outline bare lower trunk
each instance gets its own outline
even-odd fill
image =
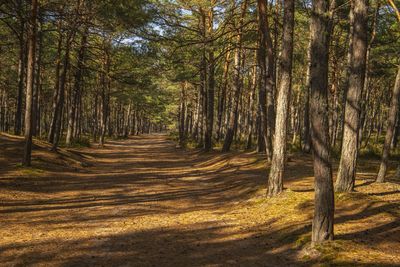
[[[241,77],[242,65],[242,35],[243,33],[241,27],[240,27],[237,34],[237,47],[235,51],[234,62],[234,78],[232,91],[232,106],[231,106],[229,118],[227,130],[222,150],[224,152],[230,151],[231,147],[237,127],[238,123],[238,113],[240,97],[242,89]],[[247,0],[245,0],[242,4],[241,10],[240,25],[243,25],[243,21],[247,10]]]
[[[36,41],[37,24],[38,0],[32,0],[31,7],[31,13],[29,29],[28,36],[28,49],[27,72],[26,97],[25,125],[25,142],[23,160],[22,162],[24,166],[31,166],[32,135],[33,131],[32,125],[33,99],[34,75],[35,63]]]
[[[282,53],[281,60],[281,76],[279,84],[277,103],[277,114],[275,127],[276,131],[274,137],[272,162],[271,163],[271,168],[268,181],[268,196],[274,196],[282,192],[283,188],[283,178],[285,169],[286,157],[288,121],[289,117],[289,107],[291,90],[292,76],[293,37],[294,29],[294,0],[284,0],[284,17],[285,19],[283,33]]]
[[[206,126],[204,146],[205,151],[208,151],[212,149],[212,142],[214,119],[214,106],[215,84],[215,68],[214,51],[213,44],[211,41],[209,44],[208,52],[207,85],[207,107],[206,122]],[[213,38],[213,18],[214,20],[213,11],[213,7],[211,7],[209,11],[208,17],[207,30],[207,38]]]
[[[270,161],[272,157],[272,138],[274,131],[275,114],[274,109],[273,91],[274,89],[274,57],[272,40],[268,22],[267,11],[267,0],[258,0],[259,26],[259,33],[261,38],[260,43],[259,55],[260,65],[260,74],[262,78],[261,86],[259,94],[261,122],[260,121],[261,132],[264,137],[264,142],[267,156]]]
[[[387,172],[388,165],[390,153],[392,138],[393,140],[394,129],[396,125],[396,121],[397,113],[399,109],[400,85],[400,67],[399,65],[393,92],[393,94],[390,109],[389,111],[388,126],[385,138],[385,142],[383,150],[381,162],[378,174],[376,181],[381,183],[385,181],[385,177]]]
[[[50,126],[48,137],[48,142],[53,143],[54,141],[54,137],[58,112],[58,99],[60,92],[60,82],[61,62],[61,58],[62,48],[63,36],[61,31],[62,23],[61,18],[58,23],[58,31],[59,37],[57,49],[57,60],[55,72],[55,83],[53,99],[53,105],[52,109],[53,113],[51,121]]]
[[[21,134],[22,122],[22,114],[23,96],[24,92],[25,74],[26,65],[25,54],[26,42],[25,44],[24,33],[25,25],[23,21],[21,21],[21,26],[19,40],[19,52],[18,75],[18,84],[17,107],[15,117],[14,133],[15,135],[19,135]]]
[[[349,86],[347,90],[344,122],[344,129],[341,156],[335,190],[339,192],[348,192],[354,189],[358,152],[360,120],[361,96],[364,83],[366,63],[367,41],[367,14],[368,9],[366,0],[355,0],[352,4],[353,20],[352,18],[353,29],[351,58],[349,82]]]
[[[83,79],[83,73],[85,56],[88,30],[87,31],[87,27],[83,34],[81,42],[81,46],[78,55],[78,63],[77,68],[75,74],[75,81],[71,97],[71,106],[69,111],[67,132],[66,141],[66,145],[70,145],[74,134],[73,135],[74,130],[74,126],[76,126],[77,113],[79,97],[82,85]]]
[[[313,11],[311,21],[311,121],[311,134],[314,163],[315,187],[315,202],[314,215],[312,227],[312,244],[320,243],[326,240],[332,240],[334,235],[334,201],[332,171],[330,154],[329,131],[328,106],[328,55],[329,35],[328,26],[329,20],[326,15],[328,11],[328,0],[313,0]]]
[[[181,88],[181,98],[180,102],[181,102],[180,106],[179,115],[179,143],[181,147],[184,146],[185,140],[186,139],[185,132],[185,124],[186,104],[186,84],[184,83],[182,83]]]

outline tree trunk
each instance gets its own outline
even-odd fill
[[[75,81],[71,96],[71,106],[69,111],[69,115],[66,140],[66,145],[70,145],[73,137],[74,128],[77,111],[78,102],[81,89],[83,81],[83,73],[86,49],[87,43],[88,28],[87,26],[84,32],[83,32],[80,49],[78,53],[78,61],[77,68],[75,74]]]
[[[62,50],[63,37],[62,28],[62,22],[61,17],[58,23],[58,32],[59,36],[57,50],[57,59],[55,73],[55,83],[53,99],[53,108],[52,106],[53,115],[51,120],[49,132],[48,137],[48,142],[53,143],[54,141],[54,136],[56,127],[56,123],[58,114],[57,115],[58,103],[58,99],[60,92],[60,79]]]
[[[36,67],[35,82],[33,98],[33,105],[32,132],[33,136],[37,136],[40,131],[40,95],[42,88],[42,67],[43,45],[43,24],[40,10],[38,10],[38,19],[39,29],[37,35],[37,45],[38,47],[37,52]]]
[[[307,64],[306,81],[305,90],[305,97],[304,95],[305,100],[303,124],[303,133],[302,148],[303,152],[308,153],[311,151],[311,144],[310,123],[310,93],[311,73],[310,75],[311,67],[311,40],[310,40],[308,49],[307,50],[307,55],[308,59]]]
[[[231,53],[229,50],[226,55],[222,80],[222,83],[218,99],[218,108],[217,121],[218,119],[217,126],[217,141],[221,140],[222,134],[223,114],[224,114],[226,107],[226,98],[228,81],[228,77],[230,64],[230,59]]]
[[[19,51],[18,74],[18,88],[17,103],[17,107],[15,115],[14,134],[17,135],[21,135],[22,127],[22,116],[23,100],[25,80],[26,60],[26,54],[25,52],[26,48],[26,44],[24,36],[25,30],[25,21],[21,18],[20,32],[19,37]],[[18,6],[22,9],[21,5],[22,5],[21,1],[18,1]]]
[[[244,22],[244,18],[247,10],[247,0],[242,3],[240,20],[239,25],[239,29],[237,33],[237,47],[235,51],[234,60],[234,78],[232,91],[232,104],[230,112],[228,126],[222,150],[224,152],[230,151],[231,147],[237,127],[238,123],[238,113],[240,97],[242,86],[241,82],[242,60],[242,27]]]
[[[181,147],[183,147],[185,143],[186,136],[185,135],[185,124],[186,104],[186,82],[183,82],[181,86],[181,95],[179,115],[179,143]]]
[[[208,60],[207,83],[208,81],[207,88],[207,106],[206,123],[206,127],[204,145],[204,150],[208,151],[212,149],[212,142],[214,119],[214,106],[215,84],[215,64],[213,42],[208,40]],[[212,6],[209,11],[208,18],[207,33],[206,37],[212,41],[213,35],[213,19],[214,21],[213,9],[214,1],[212,1]]]
[[[31,5],[31,12],[29,28],[28,35],[28,48],[27,71],[26,98],[25,124],[25,142],[23,160],[23,166],[31,166],[32,135],[33,131],[32,124],[33,98],[34,76],[35,63],[36,43],[37,22],[38,4],[38,0],[32,0]]]
[[[101,80],[102,78],[101,85],[102,89],[101,94],[101,108],[100,117],[101,115],[100,124],[101,122],[100,129],[100,137],[99,144],[102,148],[103,147],[105,143],[105,138],[107,127],[107,123],[109,120],[109,99],[110,83],[109,79],[110,67],[111,62],[110,61],[108,49],[107,45],[106,43],[104,49],[103,68],[103,72],[101,75]]]
[[[390,153],[392,138],[393,140],[394,129],[396,125],[396,121],[397,113],[399,109],[400,85],[400,66],[399,64],[395,84],[393,90],[393,94],[391,102],[390,110],[389,111],[388,126],[386,134],[385,139],[381,162],[376,182],[382,183],[385,182],[385,178],[387,173],[388,166]]]
[[[352,26],[353,24],[352,44],[349,83],[346,96],[344,132],[343,136],[341,157],[339,167],[335,188],[336,192],[348,192],[354,190],[358,153],[360,118],[361,96],[364,84],[366,63],[367,45],[367,30],[368,11],[367,0],[355,0],[352,4],[353,13]]]
[[[274,130],[275,115],[274,110],[273,92],[274,86],[274,65],[273,48],[267,14],[267,4],[266,0],[258,0],[259,26],[259,33],[261,37],[260,43],[259,54],[261,82],[259,93],[260,115],[261,119],[260,123],[261,131],[264,137],[264,142],[267,156],[269,160],[272,158],[272,138]]]
[[[70,32],[67,38],[66,43],[65,53],[63,63],[63,71],[60,77],[59,91],[56,103],[57,103],[54,116],[55,116],[54,138],[52,144],[52,150],[54,151],[57,149],[59,141],[63,131],[62,127],[63,117],[64,105],[65,93],[65,89],[67,82],[67,75],[69,70],[70,64],[70,51],[74,33]]]
[[[332,240],[334,235],[334,200],[332,172],[330,153],[329,131],[328,108],[328,57],[329,33],[328,26],[329,20],[326,14],[328,13],[328,0],[313,0],[313,8],[311,20],[311,120],[311,137],[314,162],[315,188],[315,200],[314,215],[312,227],[312,243],[317,244],[327,240]]]
[[[278,92],[277,105],[276,130],[274,138],[272,159],[268,182],[268,196],[274,196],[282,192],[283,188],[283,180],[286,161],[287,135],[289,115],[289,107],[292,82],[292,69],[293,47],[294,21],[294,0],[284,0],[284,16],[285,20],[284,23],[281,60],[279,89]]]

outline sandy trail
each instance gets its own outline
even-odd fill
[[[164,135],[150,135],[109,142],[104,149],[95,148],[79,150],[86,163],[86,167],[61,168],[51,164],[52,158],[35,163],[39,166],[46,166],[46,170],[36,170],[16,172],[4,167],[0,173],[0,195],[1,199],[0,216],[0,265],[9,266],[185,266],[287,266],[309,265],[313,262],[298,260],[299,243],[306,242],[309,235],[312,212],[312,184],[310,158],[290,161],[286,186],[293,192],[275,200],[266,200],[263,196],[265,184],[264,163],[253,153],[232,154],[187,152],[175,148],[175,144]],[[376,250],[386,250],[380,265],[391,266],[399,260],[395,255],[399,229],[398,196],[392,202],[376,203],[364,202],[338,208],[341,215],[338,219],[338,235],[341,231],[344,239],[359,239],[360,250],[365,251],[364,242],[375,242],[376,246],[371,248],[371,260],[377,260]],[[355,219],[361,220],[366,228],[374,226],[388,225],[384,232],[390,236],[379,236],[365,237],[354,223]],[[379,224],[376,218],[384,207],[394,213]],[[18,158],[18,151],[8,151],[6,143],[2,149]],[[16,163],[3,160],[5,165],[11,165]],[[344,256],[343,262],[352,265]],[[358,260],[353,254],[351,260]],[[361,259],[368,262],[368,256]]]
[[[8,194],[2,203],[0,214],[2,224],[8,228],[1,227],[2,241],[1,262],[5,264],[96,265],[155,265],[159,266],[221,264],[234,260],[237,255],[229,249],[229,237],[235,229],[233,223],[225,221],[218,216],[232,209],[257,189],[256,173],[246,172],[246,179],[239,179],[243,173],[227,164],[229,160],[226,156],[205,155],[177,150],[174,143],[170,141],[163,134],[132,138],[128,140],[109,142],[104,149],[86,149],[80,152],[91,159],[93,166],[81,170],[39,173],[37,177],[25,177],[17,179],[4,177],[1,181],[4,189],[15,191],[15,195]],[[243,163],[236,163],[237,167],[248,164],[245,159]]]

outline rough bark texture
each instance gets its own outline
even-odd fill
[[[313,0],[313,8],[311,22],[311,134],[314,163],[315,187],[315,200],[314,215],[312,227],[312,244],[320,243],[326,240],[332,240],[334,235],[333,231],[334,219],[334,199],[332,173],[332,169],[330,159],[329,132],[328,107],[328,51],[329,37],[328,24],[329,20],[328,13],[328,0]]]
[[[273,145],[273,153],[270,173],[268,183],[268,196],[274,196],[282,192],[283,188],[283,181],[286,159],[287,137],[289,111],[290,95],[292,79],[292,68],[293,46],[294,20],[294,0],[284,0],[284,15],[285,19],[283,33],[281,64],[281,76],[279,86],[277,102],[277,114],[275,128],[276,128]]]
[[[389,158],[390,154],[391,144],[393,138],[395,125],[396,125],[396,119],[399,108],[400,86],[400,67],[399,65],[394,87],[393,90],[393,94],[390,108],[389,113],[388,124],[382,156],[381,162],[378,174],[376,181],[379,182],[384,182],[387,171]]]
[[[349,86],[347,90],[345,112],[345,117],[341,156],[335,188],[337,192],[348,192],[354,189],[358,152],[360,118],[361,96],[364,84],[366,64],[367,44],[367,26],[368,13],[367,0],[356,0],[352,3],[353,15],[352,24],[353,29],[351,54],[350,67]]]
[[[28,38],[28,48],[27,71],[26,98],[25,124],[25,141],[23,161],[23,166],[31,166],[32,135],[33,131],[32,124],[33,97],[34,77],[35,62],[36,42],[37,22],[38,4],[38,0],[32,0],[31,7],[31,13],[29,25]]]

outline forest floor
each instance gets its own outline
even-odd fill
[[[47,144],[35,141],[33,168],[22,168],[19,163],[22,154],[23,142],[21,138],[2,134],[0,141],[0,266],[233,266],[332,266],[400,266],[400,180],[395,180],[382,184],[373,183],[378,161],[361,161],[355,193],[336,195],[335,233],[336,240],[310,254],[306,248],[310,241],[311,221],[313,211],[312,160],[309,155],[295,154],[290,157],[285,183],[286,190],[280,197],[265,199],[266,172],[264,159],[255,153],[205,153],[178,149],[165,135],[142,136],[108,142],[105,148],[62,149],[57,153],[50,152]]]

